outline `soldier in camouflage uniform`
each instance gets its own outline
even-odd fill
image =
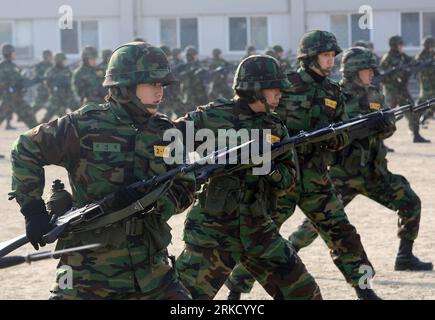
[[[76,94],[80,99],[80,104],[82,105],[88,102],[103,103],[106,91],[102,86],[102,80],[104,76],[104,72],[96,68],[98,54],[96,48],[89,46],[83,48],[81,55],[81,62],[79,67],[74,72],[72,81],[74,90]]]
[[[273,213],[274,219],[279,226],[294,213],[296,203],[316,228],[330,250],[332,259],[344,276],[347,282],[352,285],[360,299],[380,299],[371,288],[363,290],[359,286],[359,282],[362,275],[359,271],[362,266],[373,267],[368,259],[356,229],[348,220],[342,203],[335,188],[333,187],[327,166],[333,162],[334,152],[342,149],[348,142],[348,136],[340,135],[323,144],[317,145],[309,145],[297,148],[300,174],[300,178],[295,190],[278,199],[277,212]],[[339,86],[328,78],[334,64],[334,59],[341,51],[333,34],[325,31],[315,31],[307,32],[302,38],[298,51],[298,59],[301,67],[295,72],[288,74],[291,85],[290,89],[283,95],[278,113],[285,123],[291,135],[296,135],[302,130],[306,131],[326,126],[332,123],[348,119],[345,110],[344,99]],[[226,285],[230,288],[229,299],[240,299],[240,292],[249,292],[252,287],[252,277],[238,266],[233,272]]]
[[[230,99],[232,95],[232,91],[228,83],[228,74],[231,70],[232,65],[221,57],[222,53],[220,49],[217,48],[213,50],[212,55],[213,56],[209,64],[209,71],[211,75],[209,94],[210,99],[213,100],[220,98]]]
[[[49,105],[46,113],[41,123],[49,122],[53,116],[62,116],[66,113],[68,108],[72,110],[77,110],[77,105],[71,85],[72,73],[68,66],[65,66],[66,56],[62,53],[57,53],[54,58],[55,62],[55,66],[51,67],[45,74],[45,84],[49,93]]]
[[[145,195],[148,191],[131,192],[126,186],[140,180],[164,173],[170,168],[164,160],[167,143],[162,136],[167,129],[173,128],[173,124],[163,115],[155,112],[163,93],[162,87],[174,81],[167,59],[160,49],[141,42],[123,45],[115,50],[110,60],[104,84],[110,91],[109,101],[104,104],[87,103],[80,109],[57,120],[39,126],[21,135],[12,149],[12,187],[11,198],[16,198],[26,221],[26,235],[36,248],[43,243],[42,236],[49,228],[47,211],[42,196],[44,184],[44,166],[53,164],[67,168],[73,192],[74,205],[79,208],[116,191],[115,200],[121,210]],[[90,243],[101,243],[102,247],[77,253],[61,255],[56,283],[51,299],[185,299],[191,297],[167,261],[168,254],[166,249],[171,240],[170,228],[166,221],[174,214],[181,213],[193,202],[195,186],[194,176],[189,174],[181,178],[176,178],[162,189],[157,201],[151,208],[141,210],[129,217],[99,229],[69,234],[58,241],[57,249],[67,248]],[[57,284],[65,271],[61,266],[71,266],[73,273],[73,289],[63,288]]]
[[[423,103],[424,101],[435,97],[435,38],[431,36],[427,36],[423,41],[423,49],[417,54],[416,59],[417,62],[425,62],[429,60],[433,61],[432,63],[419,72],[417,74],[417,78],[420,88],[418,103]],[[433,109],[425,113],[422,122],[433,117],[434,112]]]
[[[330,167],[330,175],[336,189],[341,195],[345,207],[358,195],[361,194],[398,213],[398,236],[401,240],[394,270],[432,270],[432,263],[426,263],[422,262],[412,254],[413,242],[418,236],[421,208],[421,201],[412,189],[405,177],[390,172],[387,166],[386,151],[382,141],[393,134],[396,130],[393,119],[391,125],[387,124],[387,131],[382,134],[356,140],[339,154],[336,164]],[[344,93],[347,112],[350,118],[380,110],[384,107],[383,95],[377,88],[371,85],[371,81],[378,65],[375,57],[369,50],[358,47],[347,50],[344,54],[342,60],[342,67],[343,79],[340,83]],[[317,237],[316,230],[307,219],[302,226],[290,238],[293,244],[298,250],[307,246]]]
[[[267,212],[276,195],[294,187],[296,173],[293,152],[290,152],[275,160],[274,170],[267,175],[255,175],[249,169],[213,177],[207,181],[193,210],[189,212],[185,223],[184,236],[186,247],[175,264],[182,280],[195,299],[213,299],[236,264],[241,262],[274,299],[321,299],[320,290],[289,242],[281,237],[275,224]],[[238,96],[233,100],[218,100],[189,113],[175,122],[183,132],[187,121],[193,121],[195,130],[206,128],[213,130],[215,134],[221,129],[269,129],[271,133],[269,143],[281,141],[289,136],[284,125],[273,111],[278,105],[282,90],[290,85],[275,59],[267,56],[251,56],[241,62],[237,70],[233,88]]]
[[[49,50],[44,50],[42,54],[44,60],[35,65],[34,69],[36,77],[43,79],[46,71],[53,66],[53,53]],[[34,112],[40,109],[45,107],[48,101],[49,95],[47,88],[44,84],[40,84],[37,88],[37,95],[33,107]]]
[[[285,58],[284,57],[284,50],[282,46],[280,45],[275,45],[273,48],[276,57],[285,73],[287,73],[292,70],[291,64],[289,60]]]
[[[205,81],[206,79],[206,70],[201,65],[198,59],[198,51],[193,47],[187,47],[185,50],[186,59],[187,63],[182,67],[178,74],[181,84],[180,89],[183,103],[186,105],[187,109],[184,110],[184,113],[194,109],[197,105],[203,105],[208,102],[207,89]],[[177,114],[181,114],[178,110]]]
[[[406,104],[413,104],[414,102],[408,90],[408,80],[410,76],[409,72],[405,71],[397,71],[386,77],[382,82],[386,100],[388,106],[393,107]],[[385,72],[402,65],[411,63],[414,60],[402,51],[403,41],[400,36],[392,36],[389,40],[390,51],[383,56],[380,63],[379,68]],[[430,141],[422,137],[419,132],[419,119],[421,115],[419,114],[408,113],[406,116],[409,122],[409,127],[414,136],[413,141],[415,143],[428,143]]]
[[[15,49],[11,44],[4,44],[2,47],[2,52],[4,60],[0,63],[0,96],[2,101],[0,108],[0,124],[6,119],[7,123],[6,129],[13,129],[10,124],[14,111],[18,116],[18,120],[23,122],[30,128],[36,125],[37,123],[36,119],[31,107],[24,99],[25,89],[39,81],[39,79],[30,80],[23,77],[20,69],[14,62],[16,56]]]
[[[253,46],[251,45],[246,47],[246,55],[242,58],[245,59],[250,56],[252,55],[256,55],[257,54],[256,52],[256,48]]]

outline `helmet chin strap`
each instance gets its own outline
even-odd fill
[[[270,105],[267,101],[267,100],[261,92],[262,91],[256,91],[254,97],[256,99],[261,102],[265,105],[266,113],[271,113],[271,108],[274,107]]]
[[[331,74],[331,70],[326,69],[322,68],[317,59],[318,58],[314,59],[312,58],[310,62],[309,61],[309,66],[312,66],[319,70],[321,72],[321,76],[326,77],[330,75]]]
[[[150,113],[148,110],[149,109],[157,110],[159,106],[160,105],[154,104],[144,104],[137,96],[135,92],[129,88],[124,88],[126,91],[126,95],[129,99],[132,104],[144,111]]]

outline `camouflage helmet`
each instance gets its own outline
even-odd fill
[[[353,47],[359,47],[368,48],[368,42],[367,42],[363,40],[358,40],[353,43]]]
[[[396,48],[400,45],[403,45],[403,40],[401,36],[396,35],[389,38],[389,45],[391,49],[398,49]]]
[[[172,49],[172,56],[175,58],[179,56],[182,52],[183,51],[179,48],[176,48]]]
[[[123,45],[114,50],[110,59],[103,84],[104,87],[118,86],[121,87],[127,87],[145,83],[160,83],[165,86],[171,84],[176,81],[170,69],[168,60],[163,51],[159,48],[143,42],[131,42]]]
[[[167,57],[170,57],[172,54],[171,50],[168,46],[164,45],[160,46],[160,49],[164,52]]]
[[[275,45],[273,48],[273,49],[276,53],[280,53],[284,52],[284,50],[282,46],[280,45]]]
[[[90,59],[96,58],[98,57],[98,53],[95,47],[91,46],[86,46],[82,49],[81,56],[82,61],[87,61]]]
[[[252,54],[250,53],[256,52],[256,48],[253,46],[251,45],[246,47],[246,53],[248,54]]]
[[[377,60],[373,53],[369,49],[362,47],[353,47],[346,50],[343,54],[341,62],[341,66],[340,71],[346,74],[350,74],[358,72],[359,70],[373,68],[371,69],[376,69],[378,66]]]
[[[222,53],[222,52],[219,48],[215,48],[214,50],[213,48],[212,55],[213,57],[218,58]]]
[[[337,42],[337,40],[334,34],[330,32],[326,31],[315,30],[305,33],[302,37],[298,48],[297,57],[298,59],[311,58],[315,58],[319,54],[323,52],[334,51],[336,55],[340,54],[342,51]]]
[[[431,36],[426,36],[423,40],[423,45],[425,49],[427,49],[434,48],[435,46],[435,38]]]
[[[56,64],[66,60],[66,55],[64,53],[60,52],[61,53],[56,53],[54,57],[54,60]]]
[[[12,45],[8,43],[6,43],[2,45],[2,54],[4,58],[9,57],[11,56],[14,51],[15,53],[15,47]]]
[[[198,52],[195,47],[191,46],[189,46],[185,48],[185,54],[187,59],[191,59],[192,58],[196,55],[198,54]]]
[[[112,50],[110,49],[106,49],[102,51],[102,60],[106,62],[109,61],[110,57],[112,53]]]
[[[52,55],[53,55],[51,50],[47,49],[45,49],[44,51],[43,49],[42,56],[44,60],[46,60],[52,57]]]
[[[274,57],[263,55],[254,55],[244,59],[239,65],[236,71],[234,79],[233,88],[234,90],[247,91],[256,91],[264,89],[270,89],[277,88],[284,90],[289,88],[290,84],[286,76],[282,70],[278,61]]]
[[[276,58],[276,53],[275,51],[271,49],[267,49],[265,52],[265,55],[270,56]]]

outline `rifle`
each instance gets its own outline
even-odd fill
[[[308,131],[302,131],[298,134],[280,142],[276,143],[271,146],[271,151],[268,157],[271,161],[297,147],[305,145],[323,143],[341,134],[346,134],[349,138],[349,142],[359,139],[363,139],[375,134],[383,133],[384,127],[378,125],[384,119],[388,120],[392,118],[397,119],[401,117],[404,113],[411,112],[419,112],[430,108],[435,102],[435,97],[421,104],[414,106],[411,104],[400,106],[392,109],[382,110],[355,117],[344,122],[335,123],[321,128]],[[231,174],[238,171],[248,169],[256,166],[254,161],[248,164],[240,164],[241,160],[238,164],[231,165],[219,164],[214,164],[208,167],[201,169],[196,177],[198,183],[203,183],[212,177],[222,174]],[[265,157],[264,153],[262,156]]]
[[[418,62],[413,61],[408,63],[397,66],[396,66],[385,72],[381,74],[375,76],[372,82],[375,86],[379,85],[381,82],[385,82],[386,78],[387,78],[394,75],[395,74],[400,72],[404,72],[409,74],[416,73],[433,64],[435,60],[435,59],[426,59],[426,60]],[[399,82],[404,82],[405,79],[403,79],[399,77]]]
[[[99,244],[93,244],[61,250],[55,251],[46,251],[38,253],[34,253],[23,256],[12,256],[4,257],[0,258],[0,269],[6,268],[18,265],[24,263],[30,264],[32,262],[43,260],[51,258],[54,258],[54,256],[58,256],[67,253],[75,252],[92,249],[102,246]]]
[[[213,164],[208,164],[212,161],[217,162],[221,159],[230,155],[234,152],[241,148],[250,144],[254,141],[252,140],[233,148],[218,150],[190,164],[182,164],[160,175],[147,179],[136,182],[125,188],[132,191],[141,190],[152,190],[140,199],[124,209],[129,208],[123,216],[114,220],[114,213],[120,210],[117,206],[116,199],[116,193],[112,193],[100,200],[87,205],[81,208],[73,208],[61,216],[53,216],[51,220],[52,229],[43,237],[44,243],[51,243],[55,241],[63,235],[69,232],[77,232],[82,231],[92,223],[92,230],[105,225],[102,221],[111,221],[111,223],[124,219],[140,211],[143,211],[148,206],[154,203],[157,199],[141,201],[146,198],[151,194],[163,188],[175,178],[182,176]],[[18,248],[28,243],[27,236],[24,234],[11,240],[6,241],[0,244],[0,257],[3,257]],[[154,195],[158,197],[161,192]]]

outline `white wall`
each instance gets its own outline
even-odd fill
[[[400,13],[396,12],[384,11],[380,11],[378,12],[374,12],[373,19],[374,17],[373,25],[374,23],[374,28],[372,32],[372,38],[376,52],[385,52],[389,50],[388,41],[389,37],[395,35],[400,34]]]

